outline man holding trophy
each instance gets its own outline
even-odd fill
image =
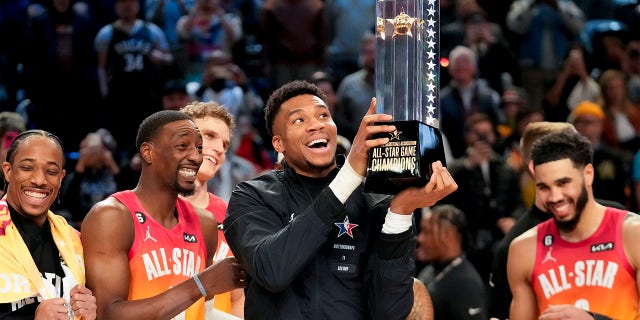
[[[346,159],[336,157],[337,129],[327,105],[324,93],[314,85],[305,81],[292,81],[275,90],[268,99],[265,110],[266,128],[271,135],[273,148],[284,156],[283,169],[271,171],[237,185],[230,199],[224,226],[224,234],[232,251],[246,269],[248,277],[245,305],[245,318],[254,319],[405,319],[413,306],[413,277],[415,270],[415,233],[412,214],[416,209],[433,205],[457,189],[457,185],[438,157],[432,157],[426,171],[419,159],[428,158],[439,143],[437,131],[431,127],[426,130],[414,125],[415,135],[404,141],[403,128],[390,121],[402,115],[378,112],[375,97],[361,122]],[[399,157],[416,157],[416,162],[407,165],[421,180],[413,185],[397,186],[386,183],[390,191],[376,185],[373,192],[366,192],[363,182],[367,173],[371,170],[374,150],[399,141],[405,149],[393,154]],[[424,34],[415,28],[436,21],[438,5],[432,0],[422,8],[430,18],[424,22],[399,25],[387,37],[399,39],[409,34]],[[427,120],[433,120],[435,88],[432,81],[427,83],[431,91],[425,99],[431,102]],[[396,12],[414,13],[414,7],[408,12],[405,0]],[[413,102],[408,100],[399,110],[411,109]],[[374,159],[384,160],[385,154],[379,152]],[[437,42],[432,34],[428,43]],[[423,148],[423,140],[432,142]]]

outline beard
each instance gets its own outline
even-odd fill
[[[583,185],[580,195],[579,195],[575,204],[575,215],[571,219],[566,221],[562,221],[558,220],[554,217],[555,224],[559,230],[565,232],[569,232],[573,231],[576,227],[583,213],[585,207],[588,200],[588,196],[587,191],[585,186]]]

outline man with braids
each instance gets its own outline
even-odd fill
[[[509,318],[515,320],[540,319],[635,319],[638,314],[639,293],[638,286],[640,259],[640,218],[634,213],[601,205],[594,200],[593,193],[594,168],[592,164],[593,150],[590,142],[576,131],[564,131],[547,134],[533,144],[529,166],[534,175],[536,187],[536,200],[552,218],[530,229],[513,240],[509,249],[507,267],[508,280],[513,296]]]
[[[62,180],[65,175],[64,164],[65,160],[62,144],[57,137],[48,132],[40,130],[30,130],[19,133],[9,146],[6,155],[6,160],[2,165],[5,182],[5,194],[0,203],[0,319],[78,319],[89,320],[96,319],[96,300],[91,291],[84,286],[85,278],[82,246],[78,232],[62,217],[51,212],[50,208],[58,196]]]
[[[295,80],[284,85],[271,94],[265,110],[265,120],[275,151],[284,154],[283,170],[274,170],[237,185],[230,199],[224,226],[224,234],[232,250],[252,278],[246,292],[245,319],[406,319],[412,308],[415,240],[412,214],[415,209],[430,206],[457,189],[457,185],[440,161],[433,163],[430,181],[423,187],[411,187],[393,196],[364,193],[362,186],[370,148],[387,144],[389,137],[371,138],[373,134],[393,132],[396,128],[387,124],[376,124],[393,120],[391,115],[375,113],[375,98],[362,120],[346,160],[336,161],[337,130],[322,91],[310,82]]]
[[[140,124],[136,140],[136,147],[142,161],[142,169],[138,183],[134,189],[118,192],[93,206],[82,223],[82,240],[85,250],[87,277],[87,286],[92,289],[97,299],[98,315],[100,319],[201,319],[205,316],[204,299],[211,299],[214,295],[244,286],[244,272],[233,256],[212,264],[217,242],[217,222],[212,214],[201,208],[193,206],[178,195],[187,196],[194,192],[197,172],[203,160],[202,149],[202,136],[192,119],[187,115],[175,110],[163,110],[150,115]]]

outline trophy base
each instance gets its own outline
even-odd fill
[[[393,121],[389,123],[396,126],[396,131],[391,133],[390,141],[386,144],[369,150],[369,156],[367,174],[364,183],[364,192],[394,195],[409,187],[420,187],[426,185],[432,174],[431,163],[440,160],[446,166],[443,142],[440,130],[416,120],[407,121]],[[376,138],[387,137],[388,133],[375,135]]]

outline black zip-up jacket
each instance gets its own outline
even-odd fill
[[[258,319],[405,319],[413,306],[414,242],[414,227],[400,234],[381,234],[381,228],[389,206],[390,196],[363,193],[362,184],[351,195],[344,206],[328,186],[339,170],[334,169],[328,177],[315,179],[297,175],[291,167],[280,171],[274,170],[238,185],[231,196],[224,225],[225,236],[234,254],[246,269],[249,277],[245,303],[245,319]]]

